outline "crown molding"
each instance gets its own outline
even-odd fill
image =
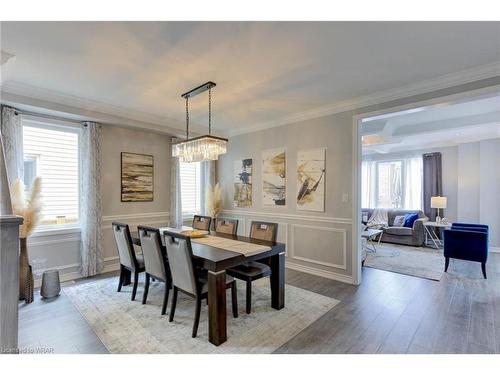
[[[230,137],[295,123],[301,121],[309,120],[334,114],[353,110],[365,107],[405,98],[455,86],[494,77],[500,76],[500,62],[497,62],[489,64],[483,65],[453,73],[448,74],[431,79],[425,80],[398,88],[382,91],[352,99],[340,101],[324,106],[283,117],[283,118],[258,124],[254,126],[243,129],[238,129],[231,131],[223,132],[224,136]]]
[[[89,120],[108,124],[145,129],[163,133],[178,137],[185,137],[185,123],[169,117],[157,115],[83,98],[33,86],[12,80],[0,83],[1,102],[16,107],[26,107],[34,110],[42,110],[42,112],[51,112],[64,115],[69,118],[73,118],[78,121]],[[190,129],[194,130],[193,135],[203,131],[203,127],[190,124]]]
[[[2,103],[17,106],[22,105],[37,109],[45,109],[51,112],[56,112],[73,117],[80,122],[82,119],[95,121],[107,124],[144,129],[180,137],[184,136],[185,123],[175,119],[100,102],[37,87],[10,80],[0,84]],[[238,129],[219,132],[226,137],[231,137],[312,119],[413,96],[493,77],[500,76],[500,62],[496,62],[426,80],[416,83],[351,99],[335,102],[328,105],[286,116],[276,120],[264,122],[242,129]],[[202,126],[190,123],[190,128],[194,131],[193,135],[205,133],[206,129]]]

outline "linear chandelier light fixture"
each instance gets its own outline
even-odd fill
[[[227,153],[227,147],[228,139],[211,135],[211,89],[217,85],[213,82],[209,81],[181,95],[181,97],[185,99],[186,107],[186,140],[176,143],[172,145],[172,156],[177,157],[183,162],[193,162],[213,160],[217,160],[219,155]],[[209,107],[208,122],[208,135],[205,135],[189,139],[189,99],[208,90]]]

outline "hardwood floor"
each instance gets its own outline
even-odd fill
[[[338,299],[340,303],[322,317],[277,350],[276,353],[500,353],[500,254],[491,254],[487,265],[488,279],[483,280],[479,263],[452,260],[448,271],[439,282],[368,268],[363,268],[363,283],[358,287],[291,270],[286,270],[286,283]],[[33,304],[20,307],[19,344],[21,348],[52,347],[56,353],[107,353],[106,349],[67,297],[62,295],[50,303],[37,299]],[[115,274],[107,274],[100,277],[109,277]]]

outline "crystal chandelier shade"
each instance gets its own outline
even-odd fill
[[[181,162],[197,162],[202,161],[217,160],[220,154],[226,154],[228,139],[217,137],[211,135],[211,89],[216,84],[212,82],[208,82],[204,84],[182,95],[182,96],[186,101],[186,140],[176,143],[172,145],[172,157],[176,157],[180,159]],[[209,118],[208,116],[209,131],[208,135],[204,135],[196,138],[189,139],[189,98],[199,94],[207,90],[209,93]]]
[[[227,140],[210,136],[204,136],[174,144],[172,146],[172,156],[179,158],[181,162],[195,162],[209,160],[217,160],[219,155],[227,153]]]

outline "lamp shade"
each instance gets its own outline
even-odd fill
[[[446,197],[438,196],[434,196],[436,197],[431,197],[431,208],[436,208],[443,209],[447,207],[447,199]]]

